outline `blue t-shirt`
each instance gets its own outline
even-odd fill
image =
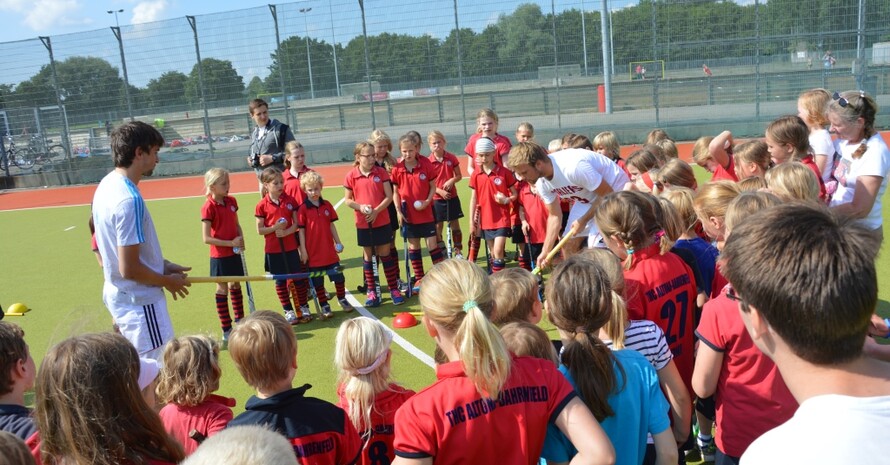
[[[649,362],[636,351],[624,349],[613,351],[616,361],[612,365],[616,375],[616,389],[624,388],[617,392],[612,392],[607,401],[615,414],[602,421],[601,425],[612,443],[616,454],[616,465],[639,465],[644,459],[648,433],[655,434],[661,433],[670,427],[670,421],[668,415],[669,406],[660,388],[656,372]],[[554,424],[550,423],[541,456],[545,459],[558,462],[568,462],[577,452],[570,442]],[[566,367],[561,365],[560,370],[573,386],[577,387],[574,380]],[[621,376],[622,371],[618,369],[617,363],[623,368],[625,377]]]
[[[716,268],[716,262],[720,252],[711,244],[699,237],[690,240],[682,239],[676,241],[675,246],[692,251],[695,256],[703,282],[698,286],[711,295],[713,281]]]

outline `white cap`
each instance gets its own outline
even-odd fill
[[[496,152],[496,147],[494,142],[490,138],[486,137],[481,137],[476,141],[475,148],[475,154],[484,153]]]

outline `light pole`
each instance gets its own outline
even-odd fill
[[[308,14],[313,8],[300,8],[298,12],[306,14],[304,17],[304,22],[306,33],[307,60],[310,85],[310,95],[313,100],[315,98],[314,89],[313,74],[312,76],[311,56],[309,47],[308,24]]]
[[[332,35],[332,46],[334,66],[335,76],[335,80],[337,91],[337,96],[340,97],[341,93],[339,80],[338,65],[337,53],[336,48],[336,40],[335,35],[333,13],[332,8],[330,5],[330,0],[329,1],[329,9],[331,25]]]
[[[123,13],[125,9],[119,9],[117,10],[107,10],[107,14],[113,14],[115,18],[116,27],[118,27],[119,29],[118,13]]]
[[[585,13],[584,4],[583,0],[581,0],[581,12],[582,40],[583,46],[584,68],[584,75],[588,77],[588,60],[587,47],[586,28]]]

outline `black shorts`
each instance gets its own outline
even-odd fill
[[[405,239],[414,238],[424,238],[436,236],[436,225],[433,221],[429,223],[417,224],[412,224],[404,223],[401,233]]]
[[[245,274],[243,269],[240,255],[236,254],[228,257],[221,257],[219,258],[211,257],[210,262],[210,276],[244,276]]]
[[[511,228],[505,227],[506,228],[490,229],[482,229],[482,238],[486,240],[493,240],[497,237],[510,237],[511,233]]]
[[[395,232],[399,231],[400,227],[398,219],[396,207],[392,202],[388,207],[388,211],[390,219],[390,225],[392,233],[391,237],[394,238],[395,236]]]
[[[446,200],[434,200],[434,214],[436,222],[450,221],[459,219],[464,217],[459,197],[456,196]]]
[[[294,250],[283,253],[266,253],[265,258],[265,271],[274,275],[295,273],[301,271],[301,263],[299,254],[297,250]]]
[[[513,244],[525,244],[525,238],[522,229],[521,225],[514,225],[512,228],[511,237]]]
[[[327,274],[331,282],[338,283],[345,282],[345,278],[342,272],[331,274]],[[309,272],[327,270],[338,266],[340,265],[339,261],[334,263],[326,266],[314,267],[309,267],[308,270]],[[324,284],[324,276],[320,277],[316,277],[310,278],[312,285],[316,287]]]
[[[357,229],[357,237],[358,245],[362,247],[370,247],[388,244],[393,240],[393,231],[390,225],[385,225],[378,227],[369,229],[365,228],[361,228]]]

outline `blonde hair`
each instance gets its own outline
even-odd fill
[[[625,161],[626,166],[636,168],[641,174],[659,166],[660,165],[658,153],[655,146],[647,145],[633,152]]]
[[[298,465],[293,447],[285,437],[267,426],[253,425],[239,425],[229,427],[215,434],[202,443],[181,465]]]
[[[669,201],[673,206],[683,232],[687,232],[693,230],[699,221],[695,211],[694,204],[695,192],[691,189],[683,187],[672,187],[661,193],[660,196]]]
[[[461,259],[449,259],[436,264],[424,278],[420,301],[424,316],[443,330],[453,334],[453,340],[466,374],[480,392],[496,400],[510,373],[511,361],[505,344],[497,329],[488,318],[494,308],[488,275],[476,265]]]
[[[634,267],[633,252],[649,245],[658,231],[663,228],[660,224],[660,207],[657,211],[658,203],[650,194],[633,191],[620,191],[610,193],[604,198],[595,215],[596,222],[604,236],[616,236],[624,245],[628,252],[628,257],[625,263],[626,270]],[[660,246],[661,254],[670,249],[669,240],[662,239]]]
[[[698,165],[704,167],[708,161],[712,159],[710,152],[709,145],[715,137],[709,136],[704,136],[697,139],[693,145],[692,154],[693,162]]]
[[[361,152],[366,149],[370,148],[372,153],[371,152],[371,156],[375,156],[374,151],[374,144],[370,141],[362,141],[364,142],[359,142],[355,145],[354,150],[354,161],[353,165],[357,167],[360,163],[359,160]]]
[[[547,150],[550,153],[558,151],[561,149],[562,143],[561,139],[553,139],[548,143]]]
[[[817,126],[823,128],[829,124],[825,111],[827,105],[832,98],[828,91],[822,88],[817,88],[805,91],[800,94],[798,100],[798,105],[803,108],[806,112],[805,122],[809,125]]]
[[[0,465],[34,465],[35,461],[28,447],[22,439],[12,433],[5,431],[0,431]]]
[[[604,150],[606,155],[612,160],[616,160],[620,159],[620,144],[616,134],[611,131],[603,131],[595,136],[593,142],[594,149],[600,149]]]
[[[672,158],[665,163],[657,172],[654,181],[666,187],[683,187],[693,189],[697,189],[697,181],[692,167],[684,161],[677,158]]]
[[[291,151],[295,149],[304,149],[304,147],[299,141],[293,140],[295,141],[289,141],[285,144],[284,153],[285,154],[284,158],[284,162],[285,166],[289,169],[291,168],[290,157],[291,159]]]
[[[646,143],[647,145],[654,144],[662,140],[668,140],[673,141],[665,130],[658,128],[652,130],[647,134]]]
[[[526,321],[513,321],[502,326],[499,331],[504,340],[506,345],[510,352],[518,356],[528,356],[551,361],[558,366],[558,357],[555,349],[546,332],[538,326]]]
[[[724,222],[725,226],[725,230],[727,234],[735,227],[739,225],[747,218],[756,213],[771,207],[779,205],[783,203],[781,199],[772,193],[760,191],[761,192],[743,192],[736,197],[728,206]]]
[[[221,372],[218,359],[219,351],[219,344],[208,336],[183,336],[169,341],[164,348],[163,359],[156,391],[158,399],[161,403],[173,403],[178,405],[191,407],[199,405],[212,393],[218,389]]]
[[[214,167],[209,169],[204,176],[204,180],[205,188],[204,195],[210,195],[210,188],[214,185],[223,180],[229,178],[229,173],[226,169],[218,167]]]
[[[525,130],[529,132],[530,132],[530,137],[534,139],[534,130],[535,132],[533,125],[529,122],[527,122],[523,121],[525,122],[520,122],[517,128],[517,132],[521,130]]]
[[[516,167],[525,164],[532,166],[538,161],[550,161],[547,150],[535,142],[531,141],[527,141],[518,143],[512,146],[510,150],[509,155],[506,161],[506,167],[511,170],[515,170]]]
[[[790,161],[777,166],[767,171],[765,180],[770,191],[785,201],[790,201],[794,200],[820,202],[819,198],[820,192],[819,180],[813,171],[805,165],[799,162]]]
[[[836,115],[840,118],[849,123],[855,123],[859,117],[863,118],[863,139],[867,139],[876,133],[874,128],[875,118],[879,108],[875,101],[863,91],[847,91],[839,94],[839,98],[837,100],[833,98],[829,101],[826,107],[826,113],[831,113]],[[854,159],[859,159],[866,152],[868,147],[865,141],[861,141],[859,148],[850,155]],[[842,106],[840,103],[840,98],[842,98],[848,103]],[[855,143],[858,141],[851,141],[848,143]]]
[[[365,317],[357,317],[345,321],[341,324],[336,336],[334,362],[339,372],[338,383],[342,388],[342,393],[348,404],[346,412],[355,428],[362,434],[372,428],[372,414],[375,409],[374,401],[377,395],[389,389],[391,368],[389,361],[392,332],[377,320]]]
[[[397,163],[396,159],[392,156],[393,145],[392,140],[388,134],[382,130],[376,128],[370,135],[368,142],[370,142],[372,146],[381,143],[385,143],[387,149],[382,161],[384,166],[387,171],[390,171]],[[375,160],[376,158],[376,148],[375,150]]]
[[[732,155],[735,167],[737,177],[739,174],[739,166],[746,164],[753,163],[761,169],[764,173],[773,166],[766,142],[759,139],[746,141],[735,146]]]
[[[757,191],[761,189],[766,189],[767,185],[766,181],[763,177],[757,176],[751,176],[742,180],[737,183],[739,189],[741,193],[748,192],[753,192]]]
[[[700,218],[709,218],[711,217],[724,218],[729,204],[740,192],[737,184],[731,181],[720,180],[718,181],[713,181],[702,186],[697,193],[694,202],[694,207],[696,212]]]
[[[499,120],[497,114],[492,109],[488,108],[483,108],[477,113],[476,118],[477,123],[480,119],[484,117],[487,117],[493,120],[495,124],[495,132],[497,132],[497,127],[499,124]],[[475,132],[480,133],[482,132],[481,127],[477,124],[477,130]]]
[[[490,319],[497,326],[516,321],[527,321],[532,311],[534,303],[538,297],[538,281],[532,273],[522,268],[517,267],[506,269],[493,275],[489,278],[493,296],[494,306]]]
[[[447,144],[447,141],[444,135],[441,131],[437,130],[432,130],[428,133],[427,138],[428,142],[430,142],[437,139],[442,141],[443,143]]]
[[[307,171],[301,175],[299,179],[301,188],[304,190],[308,187],[315,186],[323,187],[324,182],[322,176],[318,172],[314,171]]]
[[[250,386],[258,390],[267,389],[287,379],[297,355],[297,342],[292,328],[282,315],[269,310],[260,310],[249,315],[231,331],[228,347],[228,351],[240,374]]]
[[[612,313],[610,319],[603,328],[610,339],[615,350],[625,348],[625,332],[628,322],[627,309],[623,297],[626,285],[620,259],[607,249],[599,248],[590,248],[578,254],[583,258],[593,261],[604,271],[609,281],[610,286],[613,293],[612,300]]]
[[[674,141],[670,139],[662,139],[657,141],[653,144],[661,149],[663,159],[668,161],[672,159],[677,159],[679,156],[677,147]]]

